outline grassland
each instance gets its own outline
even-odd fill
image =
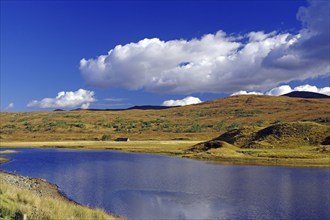
[[[329,99],[306,99],[283,97],[245,96],[237,96],[233,97],[228,97],[195,105],[174,108],[161,110],[139,110],[117,111],[83,111],[37,112],[4,112],[0,113],[0,141],[83,141],[91,141],[114,140],[119,137],[128,137],[132,140],[208,140],[216,137],[220,134],[239,127],[246,126],[262,127],[281,122],[308,121],[314,121],[322,123],[330,123],[330,103]]]
[[[328,134],[330,123],[330,99],[312,99],[281,97],[253,96],[234,96],[206,102],[201,104],[160,110],[93,111],[82,110],[77,111],[1,113],[0,147],[66,147],[84,149],[107,149],[131,152],[156,153],[184,157],[217,161],[222,163],[276,165],[319,166],[330,167],[327,144],[323,145],[313,143],[313,137],[305,141],[300,138],[307,136],[301,129],[305,126],[281,127],[266,139],[257,139],[249,141],[248,146],[240,144],[254,138],[257,133],[260,137],[262,131],[266,133],[278,125],[287,125],[294,122],[305,122],[319,125],[312,132]],[[227,139],[219,140],[223,142],[222,147],[208,149],[203,151],[193,151],[194,146],[198,143],[204,143],[208,140],[214,140],[225,134],[238,140],[233,142]],[[284,134],[292,130],[287,139],[282,138],[282,142],[277,141],[276,132]],[[127,142],[118,142],[112,141],[120,137],[128,137],[133,141]],[[239,136],[232,132],[241,131]]]
[[[246,127],[232,130],[223,134],[218,137],[208,141],[197,144],[185,151],[185,157],[204,159],[230,163],[243,164],[270,165],[293,166],[320,167],[330,167],[330,146],[329,144],[330,130],[329,126],[311,122],[292,122],[290,123],[282,123],[262,128]]]
[[[10,159],[2,157],[0,157],[0,164],[5,163],[10,161]]]
[[[104,141],[73,141],[51,142],[1,142],[2,146],[11,147],[38,147],[57,148],[94,149],[99,149],[118,150],[128,152],[135,152],[161,154],[187,158],[206,160],[224,164],[242,164],[265,165],[288,166],[323,167],[330,167],[330,147],[329,142],[330,130],[329,126],[311,122],[293,122],[276,124],[266,127],[245,127],[229,131],[209,141],[136,141],[126,142]]]
[[[0,150],[0,155],[4,155],[9,154],[18,153],[18,151],[12,150]],[[5,163],[10,161],[10,159],[5,157],[0,157],[0,164]]]
[[[35,148],[67,148],[85,150],[94,150],[99,149],[114,150],[118,150],[126,152],[131,152],[150,153],[168,155],[177,155],[181,154],[190,147],[200,142],[198,141],[133,141],[127,142],[105,141],[67,141],[35,142],[24,142],[20,141],[18,142],[1,142],[0,147],[4,147]]]
[[[0,155],[3,154],[11,154],[18,153],[18,151],[12,150],[0,150]]]

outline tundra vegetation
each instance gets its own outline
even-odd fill
[[[282,97],[256,96],[247,95],[228,97],[193,105],[159,110],[146,110],[136,109],[121,111],[92,111],[88,110],[45,112],[1,112],[0,143],[2,147],[67,147],[83,149],[89,148],[96,149],[113,149],[134,152],[158,153],[163,154],[233,163],[264,164],[308,166],[330,166],[329,154],[327,154],[329,147],[330,107],[330,99],[313,99]],[[198,142],[211,144],[216,142],[221,147],[211,147],[200,150],[195,146]],[[113,140],[125,137],[130,139],[130,143],[117,143]]]
[[[101,140],[105,141],[114,140],[120,137],[127,137],[131,140],[207,140],[212,139],[225,132],[246,126],[257,127],[263,127],[283,122],[309,121],[329,125],[330,121],[329,99],[307,99],[284,97],[250,96],[234,96],[206,102],[201,104],[158,110],[141,110],[137,109],[121,111],[91,111],[87,110],[42,112],[1,112],[0,138],[1,142],[18,141],[97,141]]]
[[[197,144],[185,151],[185,157],[224,161],[243,164],[285,165],[298,166],[330,167],[330,127],[326,125],[322,125],[314,122],[291,122],[289,123],[280,123],[264,127],[244,127],[226,132],[218,137],[208,141]]]

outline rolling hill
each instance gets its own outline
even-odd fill
[[[121,111],[90,111],[86,110],[74,111],[34,112],[1,112],[0,141],[40,141],[83,140],[101,140],[104,135],[113,140],[119,137],[128,137],[132,140],[210,140],[228,131],[246,126],[258,128],[266,127],[275,124],[286,122],[308,121],[323,124],[329,126],[330,120],[330,99],[322,99],[294,98],[283,96],[279,97],[247,95],[243,96],[233,96],[205,102],[200,104],[173,108],[157,109],[146,108]]]
[[[312,122],[291,122],[289,123],[280,123],[263,128],[245,127],[229,131],[210,141],[204,142],[194,146],[189,150],[194,151],[206,151],[213,148],[221,148],[225,143],[230,144],[243,149],[261,149],[284,148],[298,148],[302,146],[311,146],[330,145],[330,126],[323,125]]]

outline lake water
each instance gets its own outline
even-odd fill
[[[112,213],[124,216],[130,219],[329,219],[330,213],[330,169],[319,169],[255,166],[234,166],[209,164],[205,162],[156,155],[125,153],[110,151],[85,151],[61,149],[17,149],[22,153],[9,155],[14,160],[6,164],[0,165],[0,169],[10,171],[16,170],[17,174],[46,179],[51,182],[57,184],[66,195],[79,203],[102,208]]]

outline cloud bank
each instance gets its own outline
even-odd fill
[[[39,101],[38,100],[34,100],[28,103],[27,107],[40,108],[70,108],[79,107],[83,109],[88,109],[90,104],[96,100],[94,96],[94,92],[88,90],[80,89],[74,92],[70,91],[67,92],[63,91],[59,92],[55,98],[45,98]]]
[[[231,96],[238,95],[261,95],[278,96],[289,93],[295,91],[305,91],[319,93],[323,94],[328,95],[330,96],[330,87],[326,87],[320,88],[306,84],[304,85],[298,86],[292,89],[289,85],[284,85],[277,87],[274,88],[264,93],[252,91],[251,92],[243,91],[236,92],[232,94],[231,95]]]
[[[162,106],[182,106],[201,103],[203,102],[198,98],[191,96],[189,96],[181,100],[167,100],[162,103]]]
[[[94,59],[80,59],[80,72],[88,84],[97,87],[117,87],[132,90],[142,90],[161,93],[168,93],[187,94],[199,92],[225,92],[229,93],[242,90],[260,90],[264,91],[280,84],[295,80],[302,80],[330,73],[329,56],[329,1],[309,1],[309,7],[300,7],[297,14],[297,18],[302,24],[301,30],[297,33],[280,33],[276,32],[266,33],[262,31],[248,33],[243,36],[228,35],[221,30],[214,34],[208,34],[199,39],[163,41],[157,38],[149,39],[144,39],[138,42],[124,45],[118,45],[105,55],[101,55]]]

